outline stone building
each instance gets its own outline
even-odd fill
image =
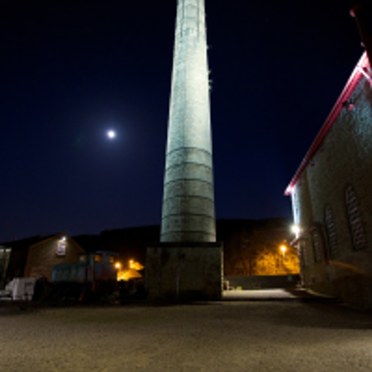
[[[303,283],[306,287],[325,294],[336,296],[355,306],[372,308],[372,141],[372,75],[367,53],[364,53],[352,73],[345,87],[286,190],[286,195],[291,195],[294,221],[297,226],[297,235],[294,243],[300,252],[301,271]]]

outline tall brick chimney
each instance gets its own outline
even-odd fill
[[[161,242],[216,242],[213,182],[212,149],[209,92],[209,74],[208,70],[204,0],[178,0],[171,94],[170,103],[163,203],[161,233]]]
[[[222,284],[223,270],[222,263],[223,247],[216,240],[212,150],[209,85],[205,16],[205,0],[177,0],[177,14],[168,128],[160,245],[153,247],[148,247],[146,259],[146,287],[150,299],[184,300],[207,299],[220,299],[222,294]]]

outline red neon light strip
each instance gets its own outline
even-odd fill
[[[340,113],[343,107],[343,103],[348,101],[359,82],[362,76],[361,68],[369,66],[367,55],[368,54],[364,53],[363,54],[353,71],[343,90],[321,128],[310,147],[285,191],[285,195],[290,195],[304,170],[321,145]]]

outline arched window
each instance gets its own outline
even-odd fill
[[[318,227],[314,227],[311,232],[311,236],[313,252],[314,260],[315,262],[319,262],[323,260],[324,256],[323,251],[323,243],[322,239],[321,232]]]
[[[336,232],[333,212],[330,206],[328,204],[325,208],[324,215],[324,220],[327,239],[328,247],[327,248],[329,258],[333,258],[337,257],[338,253],[338,246]]]
[[[300,264],[302,268],[303,269],[307,267],[308,267],[308,260],[306,252],[306,246],[305,242],[300,240],[298,243],[298,248],[299,254]]]
[[[352,186],[351,185],[346,188],[345,195],[345,200],[348,219],[352,240],[354,250],[361,250],[366,248],[367,244],[359,207],[357,196]]]

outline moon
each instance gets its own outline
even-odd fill
[[[111,140],[115,139],[117,135],[115,130],[110,129],[110,131],[109,129],[106,133],[106,136]]]

